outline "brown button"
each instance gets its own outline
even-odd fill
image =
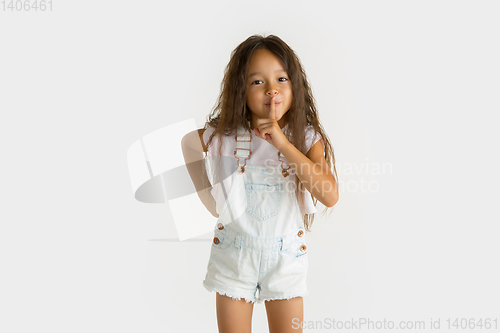
[[[303,232],[301,229],[298,233],[298,236],[301,237],[303,236]]]
[[[306,251],[306,246],[304,245],[303,244],[300,248],[301,251],[304,252]]]
[[[219,239],[216,237],[215,236],[213,241],[215,244],[219,244],[220,240],[219,242]]]
[[[222,223],[218,223],[218,229],[221,230],[224,228],[223,224]]]

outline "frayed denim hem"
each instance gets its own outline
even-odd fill
[[[221,290],[222,289],[212,287],[208,285],[205,281],[203,281],[203,285],[207,290],[211,292],[213,291],[223,296],[227,296],[234,300],[240,300],[243,298],[247,303],[251,303],[255,304],[257,300],[253,299],[249,299],[244,297],[236,297],[236,296],[232,294]]]
[[[291,296],[275,297],[259,298],[257,301],[258,304],[266,302],[264,301],[282,300],[289,300],[298,297],[304,297],[309,295],[309,292],[305,292],[305,293],[292,294]]]

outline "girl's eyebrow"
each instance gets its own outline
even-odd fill
[[[260,72],[253,72],[255,73],[251,73],[248,77],[249,78],[253,76],[255,76],[261,74]],[[278,69],[280,70],[276,70],[275,73],[282,72],[286,73],[287,72],[283,69]]]

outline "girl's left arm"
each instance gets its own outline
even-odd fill
[[[319,140],[313,145],[305,155],[294,146],[291,142],[287,142],[280,150],[285,157],[294,172],[307,190],[320,202],[327,207],[333,207],[339,199],[338,186],[337,182],[324,157],[324,153],[321,140]]]

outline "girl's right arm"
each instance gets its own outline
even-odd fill
[[[182,151],[187,169],[200,199],[209,212],[215,217],[219,217],[216,210],[216,203],[210,192],[211,186],[210,182],[208,178],[205,166],[205,161],[203,153],[208,151],[204,143],[203,138],[204,129],[199,129],[186,134],[183,138],[181,142]]]

